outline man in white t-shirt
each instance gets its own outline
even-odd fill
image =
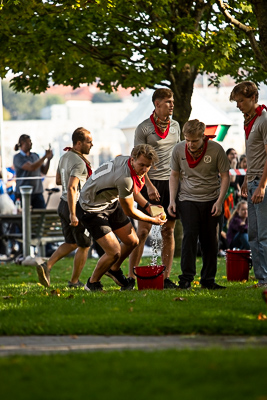
[[[104,255],[100,258],[92,275],[88,280],[84,290],[91,291],[101,291],[103,287],[100,281],[102,276],[105,274],[112,278],[117,284],[123,287],[127,286],[127,280],[124,276],[120,266],[138,244],[138,238],[134,229],[128,217],[158,225],[164,225],[163,213],[156,217],[152,217],[135,208],[134,201],[144,208],[150,210],[149,202],[142,196],[140,192],[145,182],[143,177],[157,161],[157,155],[152,146],[146,144],[134,147],[130,156],[118,156],[113,160],[102,165],[92,174],[85,184],[81,191],[79,201],[77,205],[77,217],[104,251]],[[119,244],[118,237],[121,242]]]
[[[178,206],[183,227],[183,235],[181,261],[181,267],[182,273],[179,277],[179,289],[189,289],[196,273],[197,244],[199,239],[201,247],[203,264],[200,281],[202,288],[213,289],[221,289],[226,288],[215,283],[215,277],[217,269],[218,237],[218,227],[224,199],[229,186],[229,161],[221,145],[209,139],[204,135],[205,124],[197,120],[192,120],[185,123],[183,130],[185,140],[175,146],[172,154],[170,182],[170,203],[168,210],[170,215],[175,215]],[[176,197],[180,181],[178,205]]]

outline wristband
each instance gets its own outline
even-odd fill
[[[149,205],[150,207],[150,204],[148,200],[146,204],[145,204],[143,208],[146,209]]]

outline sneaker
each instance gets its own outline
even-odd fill
[[[48,287],[50,286],[50,271],[49,271],[47,266],[47,262],[45,262],[41,264],[36,266],[38,276],[39,280],[39,281],[43,286]]]
[[[177,289],[178,287],[178,285],[177,285],[172,281],[168,278],[165,278],[164,281],[164,289]]]
[[[188,281],[180,281],[177,287],[177,289],[180,289],[187,290],[191,288],[191,283]]]
[[[84,286],[84,289],[87,291],[101,291],[103,290],[103,286],[100,281],[98,282],[96,282],[90,283],[90,277],[89,277],[87,282]]]
[[[207,285],[201,285],[201,288],[206,289],[213,290],[222,289],[226,289],[226,287],[224,286],[218,285],[218,284],[214,282],[214,283]]]
[[[77,280],[79,281],[75,283],[73,283],[70,281],[68,281],[68,287],[71,288],[77,288],[84,287],[84,285],[81,281]]]
[[[135,287],[135,279],[131,277],[130,277],[126,280],[128,281],[127,285],[123,286],[122,286],[120,290],[123,291],[127,290],[129,291],[134,289]]]
[[[123,274],[123,270],[122,272],[121,267],[118,271],[114,271],[110,269],[104,274],[106,275],[112,279],[113,279],[116,284],[123,287],[128,285],[128,280]]]

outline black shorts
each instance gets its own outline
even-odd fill
[[[67,202],[61,199],[58,208],[58,214],[61,220],[62,229],[65,240],[66,243],[71,244],[77,244],[78,246],[83,248],[90,247],[91,243],[91,238],[89,232],[85,230],[84,226],[79,222],[78,226],[75,227],[70,225],[69,210]]]
[[[151,204],[155,205],[159,205],[163,206],[166,216],[168,220],[175,220],[180,218],[179,216],[178,207],[176,207],[176,216],[175,218],[169,215],[167,210],[170,202],[169,184],[169,180],[157,180],[151,179],[151,183],[156,187],[160,195],[160,199],[158,202],[154,201],[152,203],[148,196],[147,191],[147,189],[146,184],[141,191],[141,193],[145,199],[149,201]],[[138,204],[138,209],[145,213],[145,214],[149,215],[147,211],[140,206]],[[176,204],[178,204],[178,197],[177,195]]]
[[[78,218],[84,226],[90,233],[95,240],[98,240],[112,231],[115,231],[125,226],[130,222],[129,218],[125,215],[118,200],[116,202],[107,207],[106,209],[100,212],[87,212],[83,210],[78,201],[77,206],[77,216]]]

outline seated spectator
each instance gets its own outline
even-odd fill
[[[230,175],[230,183],[229,190],[233,195],[234,205],[236,205],[238,201],[238,191],[240,190],[240,186],[239,189],[236,180],[236,175]],[[234,171],[237,167],[238,159],[236,150],[232,148],[228,148],[230,149],[226,150],[226,154],[229,161],[230,167],[230,169],[234,169]]]
[[[241,200],[237,205],[235,210],[230,218],[228,222],[227,241],[230,249],[237,248],[243,250],[249,250],[250,248],[248,240],[248,208],[247,201]]]
[[[242,199],[245,200],[247,199],[241,195],[241,188],[243,184],[245,176],[246,175],[237,175],[236,178],[236,182],[238,190],[238,196],[240,200]],[[245,154],[243,154],[242,156],[241,154],[238,165],[238,169],[242,169],[246,170],[247,168],[247,158]]]

